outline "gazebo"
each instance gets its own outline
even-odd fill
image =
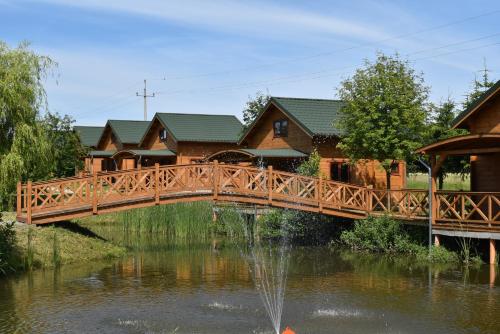
[[[496,256],[495,241],[500,239],[500,80],[487,91],[472,105],[457,116],[452,125],[453,130],[459,128],[468,130],[470,134],[444,139],[421,148],[416,152],[430,156],[432,175],[432,186],[433,220],[435,243],[439,245],[439,235],[458,236],[490,240],[490,262],[494,261]],[[436,182],[438,174],[447,158],[455,155],[470,156],[470,192],[443,192],[437,191]],[[461,228],[457,231],[447,230],[447,225],[459,223]],[[435,220],[439,220],[437,226]]]

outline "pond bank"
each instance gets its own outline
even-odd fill
[[[70,223],[61,223],[56,226],[30,226],[19,223],[13,223],[10,214],[3,214],[4,221],[0,221],[0,238],[2,245],[0,245],[0,274],[17,273],[36,268],[50,268],[72,263],[83,263],[97,260],[121,257],[126,254],[126,248],[115,245],[76,224]]]

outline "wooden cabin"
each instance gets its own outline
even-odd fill
[[[368,159],[360,162],[353,166],[337,147],[341,134],[334,124],[343,105],[343,101],[333,100],[297,98],[272,97],[263,111],[243,134],[239,141],[239,149],[223,150],[211,155],[208,159],[236,163],[261,164],[272,165],[276,169],[293,171],[313,150],[317,150],[321,157],[320,168],[321,175],[329,179],[364,185],[371,185],[376,188],[386,188],[386,173],[378,161]],[[406,166],[404,161],[396,161],[394,165],[391,180],[391,188],[396,189],[404,188],[406,184]]]
[[[449,156],[457,155],[464,156],[470,156],[471,172],[471,183],[470,187],[471,191],[480,192],[500,192],[500,80],[496,84],[487,91],[472,105],[457,116],[453,123],[452,129],[466,129],[470,134],[448,138],[421,148],[416,152],[430,155],[434,178],[436,178],[442,165]]]
[[[209,156],[218,151],[223,150],[235,149],[240,135],[242,131],[242,124],[235,116],[229,115],[219,115],[172,113],[157,113],[151,121],[140,142],[140,148],[151,152],[168,151],[174,153],[168,163],[171,164],[189,164],[203,161]],[[151,165],[158,161],[149,159],[142,165]]]
[[[89,152],[96,150],[101,136],[105,127],[99,126],[74,126],[73,130],[75,131],[79,138],[81,144],[89,150]],[[93,161],[90,154],[84,158],[84,171],[89,172],[93,170]],[[95,161],[96,165],[96,168],[100,170],[101,161]]]
[[[96,145],[95,150],[91,150],[86,158],[86,172],[110,171],[118,169],[131,169],[137,167],[135,156],[140,140],[149,124],[149,121],[118,120],[108,120]]]

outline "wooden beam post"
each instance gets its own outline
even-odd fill
[[[93,192],[92,203],[93,213],[95,216],[98,212],[97,208],[98,202],[98,196],[97,177],[97,173],[93,173]]]
[[[489,242],[489,264],[495,264],[496,262],[496,243],[495,239],[490,239]]]
[[[437,187],[437,177],[439,170],[440,166],[437,166],[436,160],[436,156],[431,154],[430,158],[431,166],[431,190],[430,188],[431,197],[429,200],[431,204],[432,221],[432,225],[434,226],[436,222],[437,215],[439,210],[437,203],[436,193]]]
[[[440,247],[440,236],[438,235],[434,235],[434,246],[439,247]]]
[[[31,224],[32,222],[32,181],[30,180],[28,180],[27,187],[27,224]]]
[[[218,161],[216,160],[214,160],[213,165],[213,200],[216,201],[217,201],[218,197],[219,175]]]
[[[319,213],[322,213],[323,209],[323,179],[320,174],[318,182],[318,188],[316,194],[317,196]]]
[[[160,184],[159,186],[160,178],[160,167],[159,163],[155,163],[155,204],[158,205],[160,204]]]
[[[22,206],[22,185],[21,181],[18,181],[17,186],[17,190],[16,207],[16,211],[17,217],[19,217],[21,216]]]
[[[268,168],[268,177],[267,181],[268,193],[268,201],[269,205],[271,205],[273,200],[273,169],[272,165],[269,165]]]

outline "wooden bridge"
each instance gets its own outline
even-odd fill
[[[203,164],[156,166],[147,168],[103,173],[24,184],[19,183],[17,191],[17,219],[28,224],[40,224],[66,220],[74,218],[169,203],[212,200],[235,203],[248,203],[273,207],[293,209],[349,218],[362,218],[372,214],[388,214],[400,219],[413,220],[426,220],[429,214],[429,198],[427,190],[381,190],[278,171],[271,168],[262,169],[215,163]],[[448,192],[434,193],[433,206],[434,228],[445,230],[461,230],[483,232],[500,232],[500,193]]]

